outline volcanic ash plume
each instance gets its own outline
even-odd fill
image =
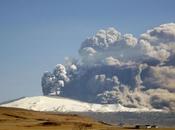
[[[144,107],[168,110],[171,111],[175,111],[175,23],[167,23],[169,24],[164,24],[149,30],[145,33],[141,34],[139,38],[134,37],[132,34],[126,34],[122,35],[119,31],[114,28],[103,29],[98,31],[94,36],[88,38],[83,41],[79,50],[80,59],[66,58],[65,63],[56,65],[52,72],[44,72],[42,79],[42,89],[44,95],[58,95],[94,103],[101,103],[106,104],[111,103],[119,103],[128,107]]]

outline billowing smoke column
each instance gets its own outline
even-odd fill
[[[64,65],[58,63],[52,72],[44,72],[42,79],[42,89],[44,95],[57,95],[76,99],[89,102],[106,104],[107,103],[119,103],[127,107],[145,107],[175,111],[175,23],[170,23],[168,24],[164,24],[154,28],[141,35],[138,39],[131,34],[125,34],[123,35],[114,28],[109,28],[104,30],[100,30],[93,36],[85,40],[80,47],[79,52],[81,59],[78,60],[67,58]]]

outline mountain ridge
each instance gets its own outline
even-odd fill
[[[125,111],[132,112],[139,112],[156,111],[162,111],[160,110],[154,109],[150,109],[145,107],[141,108],[128,108],[123,106],[119,104],[94,104],[80,101],[66,98],[62,97],[46,96],[35,96],[33,97],[25,97],[21,99],[14,101],[8,103],[2,104],[0,106],[7,107],[23,108],[23,109],[39,111],[66,112],[121,112]]]

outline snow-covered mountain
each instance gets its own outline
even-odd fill
[[[128,108],[123,106],[119,104],[96,104],[88,103],[70,99],[65,98],[61,97],[43,96],[35,96],[33,97],[27,97],[14,101],[5,104],[1,104],[0,106],[6,107],[10,107],[21,108],[30,110],[41,111],[45,111],[64,112],[113,112],[126,111],[134,112],[153,111],[158,111],[154,109],[142,108]]]

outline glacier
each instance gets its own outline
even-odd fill
[[[140,112],[157,111],[161,111],[161,110],[146,108],[147,107],[137,108],[129,108],[125,107],[120,104],[97,104],[89,103],[71,99],[66,98],[62,97],[54,96],[34,96],[32,97],[25,97],[21,99],[0,105],[2,107],[9,107],[20,108],[30,110],[38,111],[55,112],[103,112],[101,113],[110,112]]]

